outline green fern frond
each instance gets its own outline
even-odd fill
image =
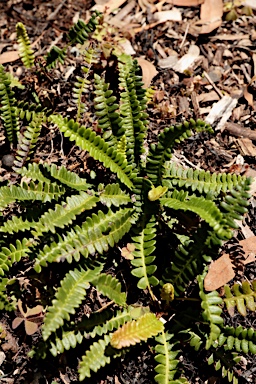
[[[167,332],[162,331],[159,335],[155,337],[157,344],[155,348],[157,354],[154,358],[158,365],[154,369],[157,374],[154,379],[159,384],[163,384],[178,383],[181,379],[180,383],[187,383],[187,380],[185,378],[181,378],[176,381],[174,378],[178,372],[179,359],[176,359],[180,351],[172,348],[175,348],[176,342],[172,343],[170,342],[174,335]]]
[[[157,145],[151,144],[148,156],[147,157],[147,163],[146,167],[148,176],[153,184],[157,185],[161,184],[162,178],[166,173],[165,163],[171,159],[173,147],[178,143],[186,139],[191,136],[193,130],[197,132],[204,130],[211,130],[210,126],[199,120],[196,122],[192,119],[188,122],[186,121],[182,124],[165,128],[163,132],[159,136],[159,141]],[[163,184],[167,186],[167,184]]]
[[[91,346],[90,348],[82,358],[82,360],[80,363],[78,371],[79,373],[79,380],[82,381],[87,377],[91,377],[91,372],[89,371],[97,372],[100,368],[105,366],[105,365],[110,363],[111,359],[111,357],[105,355],[105,350],[108,345],[110,341],[110,336],[105,334],[104,339],[100,339],[98,342],[94,342]]]
[[[10,267],[14,262],[18,262],[21,258],[26,256],[31,252],[29,248],[32,244],[33,240],[22,239],[22,243],[20,240],[16,240],[16,245],[11,244],[10,243],[9,248],[3,246],[0,250],[0,275],[3,276],[5,275],[5,271],[8,271]]]
[[[17,40],[19,45],[19,53],[23,63],[25,67],[30,68],[34,65],[34,59],[35,61],[34,53],[31,47],[30,41],[25,27],[20,21],[16,25]]]
[[[70,321],[70,314],[75,314],[75,308],[78,308],[86,295],[86,291],[89,287],[89,282],[93,280],[100,272],[102,268],[102,264],[100,266],[90,269],[85,270],[81,268],[80,270],[76,269],[67,273],[65,277],[61,282],[61,287],[59,287],[55,295],[56,299],[54,299],[45,316],[44,322],[42,326],[42,335],[44,340],[47,340],[51,334],[64,324],[64,320]]]
[[[224,346],[225,350],[233,350],[247,354],[249,353],[256,354],[256,331],[252,328],[244,328],[240,325],[236,328],[229,326],[227,326],[222,329],[222,332],[217,341],[217,346]]]
[[[16,201],[26,201],[31,200],[29,201],[38,200],[44,202],[53,200],[57,200],[65,192],[64,188],[59,186],[55,183],[44,183],[40,182],[37,184],[31,182],[27,185],[24,181],[20,186],[12,185],[9,187],[0,187],[0,210],[2,210],[10,204]]]
[[[11,89],[10,85],[11,81],[8,77],[3,66],[0,63],[0,98],[1,106],[0,110],[1,114],[1,118],[3,121],[8,141],[11,143],[15,142],[17,139],[17,132],[19,129],[19,125],[17,117],[15,111],[15,105],[16,99],[15,101],[14,93]]]
[[[127,62],[123,63],[120,60],[118,64],[119,70],[119,84],[121,91],[120,96],[121,100],[120,111],[121,120],[119,124],[120,127],[117,133],[118,138],[125,135],[127,140],[127,152],[126,150],[128,164],[134,164],[139,165],[141,162],[140,156],[144,153],[143,142],[146,136],[147,125],[148,121],[146,120],[148,116],[145,111],[147,102],[145,94],[146,94],[146,90],[142,86],[141,77],[135,74],[138,70],[138,66],[136,61],[128,64]]]
[[[90,282],[97,288],[98,292],[99,291],[117,304],[123,307],[126,303],[126,294],[122,292],[121,291],[121,283],[114,277],[108,274],[101,273],[97,278]]]
[[[75,141],[78,146],[82,149],[88,151],[91,156],[96,160],[98,160],[103,163],[105,167],[110,169],[112,172],[116,173],[120,180],[122,182],[129,188],[133,188],[133,184],[131,179],[132,167],[127,165],[127,161],[111,147],[99,136],[97,136],[95,132],[90,129],[80,125],[72,120],[63,119],[60,115],[51,115],[51,121],[56,124],[57,124],[59,128],[64,134],[67,138],[68,136],[71,141]]]
[[[73,220],[75,220],[76,216],[85,211],[85,210],[89,210],[96,206],[98,199],[97,197],[89,195],[82,191],[79,195],[75,195],[68,197],[66,202],[64,202],[60,205],[56,205],[54,210],[50,209],[40,218],[38,222],[34,222],[34,224],[32,233],[35,237],[42,236],[43,233],[51,231],[52,233],[56,232],[55,228],[64,228],[64,226],[71,224]]]
[[[54,45],[48,53],[46,57],[46,68],[49,69],[56,67],[58,61],[62,64],[64,64],[65,59],[67,51],[67,47],[65,47],[62,49],[61,49]]]
[[[82,101],[83,94],[87,91],[90,84],[90,82],[87,78],[83,78],[83,77],[78,76],[76,77],[76,81],[74,84],[72,91],[72,100],[77,107],[77,115],[76,120],[79,121],[81,117],[81,115],[85,112],[86,108],[85,104]]]
[[[222,310],[220,307],[223,301],[219,295],[217,291],[213,291],[207,294],[204,293],[204,289],[203,285],[204,277],[206,276],[206,272],[202,273],[204,274],[198,276],[197,278],[199,286],[199,295],[202,301],[201,304],[202,309],[204,310],[202,314],[204,320],[208,322],[210,327],[210,333],[207,339],[205,349],[209,349],[218,338],[221,332],[219,325],[223,325],[223,319],[221,316]]]
[[[234,187],[240,184],[242,180],[246,180],[246,177],[239,175],[228,173],[211,173],[207,171],[196,169],[194,170],[190,168],[185,168],[181,166],[174,162],[171,162],[166,168],[166,174],[163,176],[164,180],[163,185],[167,186],[169,190],[177,187],[182,188],[191,188],[192,192],[198,191],[200,194],[204,193],[213,192],[219,195],[220,191],[225,192],[234,189]]]
[[[68,34],[67,36],[71,43],[71,44],[75,44],[78,43],[82,44],[87,40],[88,40],[89,36],[96,28],[99,22],[99,16],[101,16],[101,12],[95,11],[88,22],[86,23],[85,24],[83,20],[78,20],[78,22],[70,29]]]
[[[234,313],[235,306],[241,315],[246,316],[247,314],[247,309],[255,312],[256,308],[256,280],[251,283],[244,281],[241,285],[237,283],[232,286],[232,294],[230,287],[226,285],[224,286],[225,294],[224,302],[231,317]]]
[[[91,218],[88,217],[81,227],[75,226],[67,235],[63,236],[63,240],[60,236],[58,243],[54,242],[50,246],[46,245],[42,251],[40,251],[34,265],[35,270],[38,272],[41,270],[41,266],[46,266],[48,263],[55,262],[61,259],[65,260],[66,258],[70,263],[74,258],[77,262],[82,254],[86,258],[89,254],[94,255],[96,251],[101,254],[106,251],[121,239],[129,230],[131,226],[130,220],[133,210],[131,209],[121,209],[115,213],[110,210],[107,214],[99,211],[97,215],[93,214]]]
[[[117,133],[118,127],[121,120],[119,113],[117,111],[119,106],[116,102],[116,98],[113,94],[113,91],[109,89],[109,84],[104,82],[106,81],[98,75],[94,73],[95,86],[95,90],[94,92],[96,96],[94,99],[95,108],[96,110],[95,114],[99,117],[98,123],[98,127],[103,131],[103,137],[111,146],[117,143],[115,137]],[[125,154],[121,154],[125,157]]]
[[[12,311],[16,309],[16,300],[10,300],[5,292],[8,285],[12,284],[12,280],[10,280],[7,278],[0,278],[0,310]]]
[[[225,196],[223,201],[221,201],[220,206],[225,210],[224,216],[229,225],[235,224],[233,219],[242,220],[244,214],[248,211],[247,208],[249,204],[248,200],[250,197],[249,191],[251,182],[251,178],[243,178],[238,185],[234,186],[234,188],[230,190],[230,193]],[[237,228],[237,226],[233,226],[233,228]]]
[[[61,339],[57,337],[56,336],[55,343],[51,342],[53,341],[50,342],[51,346],[50,351],[53,356],[57,356],[57,355],[62,353],[66,350],[69,350],[70,348],[74,348],[78,345],[76,344],[81,344],[84,338],[80,331],[76,333],[73,331],[67,331],[62,333],[62,337]]]
[[[44,107],[39,103],[31,103],[24,101],[18,101],[15,106],[15,110],[16,116],[23,120],[27,120],[25,121],[30,122],[36,119],[38,115],[42,117],[42,121],[45,122],[47,121],[47,117],[52,113],[52,111]]]
[[[50,172],[51,177],[52,177],[60,182],[65,185],[73,189],[81,191],[86,190],[87,190],[89,186],[88,185],[85,179],[82,178],[75,173],[70,171],[64,166],[59,167],[59,168],[54,164],[49,165],[45,164],[44,163],[44,167]]]
[[[20,231],[24,231],[22,232],[29,230],[34,227],[34,222],[31,222],[26,219],[25,221],[22,217],[13,216],[10,220],[8,220],[5,222],[3,224],[0,228],[0,232],[4,233],[8,233],[11,234],[16,233]]]
[[[99,188],[99,196],[101,203],[109,207],[112,205],[119,207],[120,205],[124,205],[128,204],[131,200],[129,195],[122,191],[119,185],[120,184],[109,184],[104,187],[103,185],[99,185],[98,190]]]
[[[155,258],[152,254],[155,249],[156,225],[155,218],[153,217],[141,231],[138,231],[137,236],[132,237],[133,243],[135,246],[135,251],[131,252],[134,258],[131,263],[135,268],[131,273],[140,279],[137,285],[139,289],[148,289],[152,297],[155,298],[151,289],[151,285],[156,286],[159,282],[157,278],[153,275],[157,268],[156,265],[151,264],[154,262]]]
[[[189,197],[183,193],[178,193],[175,191],[167,197],[160,198],[160,203],[164,206],[166,206],[175,210],[191,211],[195,213],[201,217],[207,223],[211,226],[218,236],[222,239],[230,239],[232,236],[232,232],[228,227],[226,223],[222,213],[213,201],[207,200],[203,197],[197,197],[195,196]]]
[[[229,356],[225,354],[223,356],[223,352],[222,350],[218,350],[214,352],[213,352],[208,359],[208,365],[214,364],[214,367],[216,371],[221,370],[221,374],[223,378],[227,377],[229,382],[234,384],[238,384],[239,382],[235,372],[233,368],[234,368],[236,364],[240,361],[240,356],[236,355],[238,354],[233,352],[230,356]]]
[[[131,321],[132,319],[131,315],[129,310],[124,309],[121,311],[117,311],[113,318],[108,319],[110,320],[105,320],[102,325],[96,325],[94,326],[92,331],[88,334],[93,338],[97,335],[101,336],[106,333],[118,328],[128,321]],[[90,317],[88,320],[90,321]]]
[[[174,287],[175,292],[175,296],[179,296],[180,292],[184,292],[190,282],[194,280],[195,277],[203,272],[205,262],[208,264],[212,260],[210,248],[212,248],[212,244],[208,249],[207,243],[209,240],[209,231],[202,227],[193,234],[189,240],[184,242],[184,244],[180,244],[174,254],[174,256],[170,263],[166,269],[163,277],[163,281],[171,283]]]
[[[13,170],[17,172],[20,168],[24,166],[25,162],[29,160],[32,153],[33,149],[37,143],[41,130],[43,119],[43,114],[39,113],[30,123],[22,133],[20,133],[18,140],[18,146],[14,162]]]
[[[50,179],[46,177],[45,176],[42,171],[43,169],[43,165],[41,164],[34,163],[30,163],[26,166],[28,167],[23,167],[17,171],[22,176],[32,180],[44,183],[50,183]]]

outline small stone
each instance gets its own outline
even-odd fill
[[[3,166],[4,164],[7,167],[12,167],[14,163],[14,156],[10,154],[6,155],[4,155],[2,159]]]

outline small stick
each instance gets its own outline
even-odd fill
[[[223,98],[224,95],[222,93],[217,87],[206,72],[204,70],[204,73],[203,73],[205,77],[208,81],[213,87],[220,97]]]

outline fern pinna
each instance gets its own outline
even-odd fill
[[[222,368],[222,376],[235,383],[238,377],[232,367],[238,360],[236,353],[255,353],[255,333],[252,328],[227,327],[223,325],[222,311],[225,304],[230,314],[237,308],[242,315],[246,315],[246,310],[255,310],[255,283],[225,289],[226,298],[221,298],[218,292],[204,293],[203,283],[207,265],[217,256],[222,243],[232,237],[232,230],[238,226],[235,220],[241,219],[247,211],[250,181],[246,177],[227,174],[219,174],[183,168],[172,161],[172,153],[175,145],[202,131],[212,132],[211,127],[200,120],[190,120],[165,128],[159,135],[157,143],[150,143],[148,137],[147,90],[143,88],[137,61],[124,54],[115,54],[118,88],[112,91],[103,74],[93,73],[100,57],[99,44],[91,44],[92,34],[97,28],[101,15],[96,12],[86,25],[81,20],[68,32],[69,45],[61,49],[53,47],[45,60],[48,71],[59,61],[63,64],[68,46],[83,44],[80,48],[85,62],[72,87],[72,97],[78,113],[73,118],[46,110],[39,105],[16,102],[4,69],[0,66],[1,88],[1,114],[9,140],[13,140],[18,129],[18,117],[25,122],[26,129],[20,133],[13,170],[16,172],[16,184],[0,186],[1,238],[0,263],[0,307],[9,311],[15,308],[15,287],[17,283],[11,274],[12,265],[25,261],[30,264],[29,273],[31,280],[38,274],[44,281],[47,271],[54,271],[60,264],[58,281],[52,290],[49,280],[45,284],[50,293],[45,301],[45,315],[42,327],[42,344],[31,351],[30,356],[45,357],[49,351],[54,357],[82,343],[84,350],[78,369],[80,381],[85,380],[114,359],[119,357],[136,344],[148,340],[154,352],[156,383],[188,383],[180,359],[184,345],[189,345],[197,351],[206,350],[209,365],[214,364],[216,369]],[[81,176],[62,166],[31,163],[32,152],[36,146],[42,123],[49,127],[54,125],[63,133],[64,137],[88,153],[104,171],[104,181],[98,182],[97,178]],[[123,262],[137,284],[137,293],[143,290],[150,306],[134,306],[130,304],[123,280],[110,272],[109,263],[115,266],[113,259]],[[89,296],[90,291],[104,297],[105,305],[101,308],[92,310],[77,321],[76,315]],[[199,293],[196,299],[200,305],[179,312],[178,302],[190,299],[188,292],[192,281],[197,281]],[[94,128],[85,122],[84,115],[89,90],[94,95],[95,123]],[[126,241],[132,246],[127,260],[122,260],[119,251]],[[23,47],[24,64],[31,67],[33,63],[32,53]],[[24,45],[28,44],[24,30],[19,26]],[[169,319],[176,307],[175,322]],[[11,214],[5,215],[11,206]]]

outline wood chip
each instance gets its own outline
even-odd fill
[[[216,103],[214,104],[212,109],[208,116],[206,117],[205,121],[211,125],[216,121],[220,120],[218,124],[217,125],[216,130],[221,130],[223,129],[227,121],[231,115],[233,110],[237,104],[238,100],[226,95],[220,100]]]
[[[178,61],[172,68],[176,71],[181,73],[185,73],[183,72],[189,69],[189,68],[195,61],[199,56],[200,54],[200,50],[198,46],[196,45],[190,45],[188,52],[180,59]]]

